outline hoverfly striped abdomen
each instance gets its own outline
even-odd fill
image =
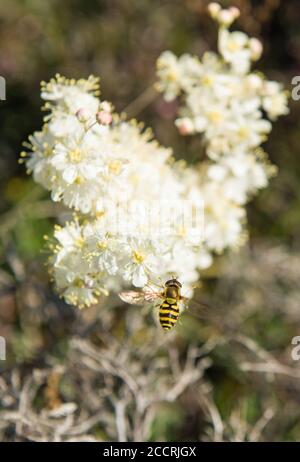
[[[164,302],[160,305],[159,312],[159,320],[161,325],[164,330],[169,330],[176,325],[177,322],[179,317],[179,309],[177,303],[175,299],[172,299],[166,298]]]
[[[176,325],[179,317],[179,310],[178,303],[181,299],[181,295],[180,293],[181,287],[181,283],[176,279],[171,279],[166,282],[165,287],[164,296],[165,298],[159,309],[159,317],[160,323],[164,330],[169,330]]]

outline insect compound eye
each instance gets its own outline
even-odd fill
[[[182,285],[177,279],[171,279],[167,281],[166,281],[165,285],[168,286],[173,286],[180,287],[181,289]]]

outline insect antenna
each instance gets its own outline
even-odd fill
[[[160,284],[157,283],[153,281],[150,281],[149,285],[151,285],[149,286],[153,285],[162,290],[163,288],[164,290],[164,283],[161,277],[158,276],[157,278],[159,279],[160,283]]]

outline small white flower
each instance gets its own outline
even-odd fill
[[[166,101],[171,101],[179,95],[180,91],[180,86],[181,70],[176,57],[171,51],[166,51],[162,53],[157,62],[157,72],[160,77],[161,81],[159,84],[159,90],[164,92]]]
[[[247,35],[241,32],[230,32],[226,29],[221,29],[219,33],[219,41],[218,45],[220,53],[226,62],[230,64],[232,68],[236,73],[245,74],[249,71],[251,60],[252,52],[249,46],[249,40]]]
[[[148,281],[150,274],[154,273],[157,269],[158,262],[153,254],[153,250],[150,242],[144,242],[134,239],[130,239],[128,243],[124,244],[129,257],[129,262],[124,266],[123,275],[124,279],[131,282],[136,287],[142,287],[146,285]]]
[[[271,120],[275,120],[280,116],[288,113],[289,111],[287,104],[288,97],[286,93],[287,92],[282,91],[273,95],[263,97],[263,107],[266,112],[267,112],[268,116]]]

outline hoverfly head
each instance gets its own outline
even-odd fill
[[[182,284],[175,278],[171,279],[167,281],[166,280],[165,286],[168,287],[173,287],[182,288]]]

